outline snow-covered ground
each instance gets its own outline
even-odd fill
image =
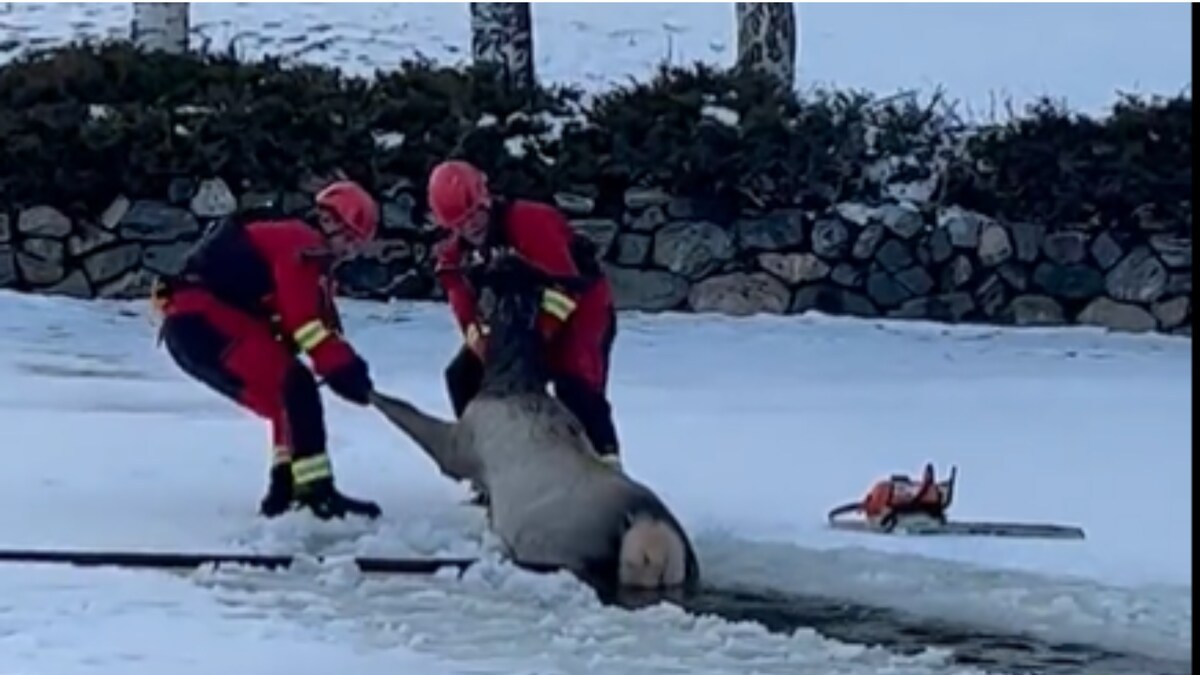
[[[1191,341],[1172,338],[1117,336],[1086,329],[1017,331],[803,317],[746,319],[626,315],[614,361],[614,398],[630,471],[660,491],[695,536],[708,582],[838,597],[986,627],[1191,662]],[[221,569],[185,574],[0,566],[0,674],[51,675],[86,672],[281,672],[576,673],[965,673],[936,651],[909,658],[827,640],[807,630],[788,636],[661,607],[634,613],[602,608],[571,579],[521,574],[494,562],[457,578],[364,578],[340,564],[278,572]],[[138,304],[80,302],[0,292],[0,408],[6,471],[0,472],[0,546],[471,556],[480,549],[481,517],[404,437],[373,412],[327,397],[335,465],[344,490],[379,499],[387,513],[379,523],[317,523],[297,514],[268,524],[253,514],[265,480],[267,434],[263,425],[184,377],[154,345],[152,327]],[[1030,519],[1079,524],[1089,531],[1085,542],[880,537],[828,531],[822,521],[829,506],[858,497],[872,480],[895,471],[914,472],[929,459],[961,468],[955,512],[962,518]],[[446,309],[440,305],[347,303],[349,333],[372,363],[378,387],[446,412],[440,369],[458,344]]]
[[[1010,98],[1018,107],[1043,93],[1064,98],[1075,109],[1101,114],[1114,101],[1116,90],[1174,94],[1190,86],[1192,33],[1189,3],[797,3],[801,32],[798,85],[831,84],[867,89],[882,95],[913,89],[928,93],[941,86],[975,116],[1005,115],[1004,102]],[[245,55],[275,54],[334,64],[350,72],[369,74],[420,52],[440,62],[458,62],[470,54],[467,3],[438,3],[193,3],[192,15],[198,41],[222,49],[232,41]],[[538,75],[549,82],[569,82],[594,90],[649,75],[659,62],[732,64],[735,54],[733,2],[697,3],[536,3],[533,10]],[[0,3],[0,62],[30,47],[90,37],[127,35],[132,3]]]

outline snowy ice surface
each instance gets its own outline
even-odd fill
[[[1188,3],[797,3],[801,31],[798,86],[833,84],[867,89],[882,95],[915,89],[928,94],[941,85],[970,117],[1004,116],[1007,99],[1019,107],[1041,94],[1063,97],[1075,109],[1101,114],[1113,103],[1117,91],[1175,94],[1190,86],[1192,34]],[[420,52],[440,62],[462,62],[470,53],[467,3],[193,3],[192,20],[198,43],[223,49],[233,41],[238,52],[252,57],[271,54],[333,64],[352,73],[369,74]],[[733,2],[699,3],[536,3],[533,9],[537,70],[544,81],[576,84],[592,91],[650,75],[659,62],[731,64],[736,54]],[[0,3],[0,62],[29,47],[58,44],[72,39],[127,36],[132,3]]]
[[[614,360],[613,393],[629,471],[659,490],[694,535],[709,583],[833,596],[986,627],[1191,660],[1191,342],[1175,338],[1110,335],[1091,329],[1021,330],[848,320],[817,316],[737,319],[708,316],[625,314]],[[278,572],[220,569],[186,575],[0,566],[0,673],[30,675],[95,672],[120,662],[120,672],[210,672],[219,664],[250,673],[341,665],[369,674],[415,661],[413,672],[959,673],[936,651],[908,659],[820,638],[807,630],[788,637],[662,607],[634,613],[600,608],[585,589],[565,577],[536,577],[493,561],[463,578],[363,578],[343,565]],[[6,547],[420,555],[487,555],[479,512],[461,504],[465,490],[444,480],[414,446],[376,414],[326,395],[335,465],[343,490],[379,499],[386,512],[380,523],[317,523],[298,513],[270,523],[254,517],[267,466],[266,427],[182,375],[154,345],[152,327],[139,304],[73,301],[0,292],[0,418],[7,471],[0,472],[0,543]],[[822,519],[829,506],[858,497],[872,480],[893,472],[916,472],[926,460],[961,468],[957,516],[1076,523],[1088,530],[1086,542],[905,538],[828,531]],[[458,344],[450,318],[441,305],[346,303],[349,334],[372,364],[378,386],[447,415],[440,370]]]

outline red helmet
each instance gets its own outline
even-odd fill
[[[453,230],[459,229],[475,214],[490,205],[491,197],[487,184],[487,177],[483,172],[468,162],[459,160],[450,160],[438,164],[432,171],[429,178],[427,192],[428,204],[436,221],[444,227]]]
[[[327,186],[316,195],[315,200],[317,208],[326,209],[338,218],[344,229],[354,238],[361,241],[370,240],[375,236],[379,222],[379,209],[377,204],[368,192],[355,182],[349,181],[338,181]]]

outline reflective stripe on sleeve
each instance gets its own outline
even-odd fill
[[[318,320],[313,320],[303,325],[293,333],[293,340],[303,351],[310,352],[315,348],[323,341],[333,334]]]
[[[543,310],[561,321],[565,321],[576,308],[576,303],[567,295],[553,289],[547,289],[543,292],[541,306]]]

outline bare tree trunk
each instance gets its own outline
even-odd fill
[[[131,39],[137,47],[152,51],[162,51],[174,54],[181,54],[187,51],[189,32],[189,3],[149,3],[135,2],[131,31]]]
[[[792,2],[736,2],[737,37],[737,68],[763,72],[775,78],[781,86],[791,90],[795,81],[798,37],[798,28],[794,6]]]
[[[474,2],[470,4],[472,55],[476,64],[498,65],[502,76],[510,86],[517,89],[532,90],[534,85],[533,36],[530,3]]]

